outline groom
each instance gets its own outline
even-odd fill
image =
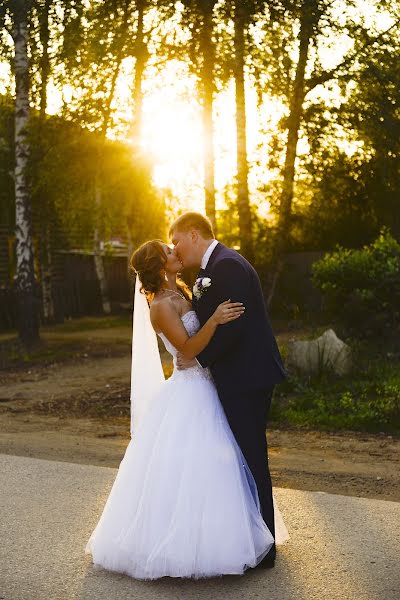
[[[274,515],[271,481],[268,462],[266,427],[274,386],[287,377],[267,313],[259,278],[251,264],[237,252],[228,248],[215,239],[210,221],[200,213],[188,212],[179,217],[170,227],[170,237],[184,268],[201,267],[194,288],[192,304],[202,327],[220,303],[229,299],[233,302],[240,301],[244,303],[245,311],[241,317],[218,328],[207,347],[195,358],[201,366],[210,368],[228,422],[253,474],[257,487],[263,518],[272,534],[275,538]],[[276,549],[275,544],[260,565],[273,568]],[[187,368],[193,363],[178,355],[178,368]]]

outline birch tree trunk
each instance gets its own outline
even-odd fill
[[[295,167],[300,126],[303,113],[303,105],[306,92],[305,75],[311,38],[316,23],[314,2],[310,3],[305,0],[302,9],[299,37],[299,54],[290,102],[290,111],[288,119],[288,129],[282,189],[280,203],[277,232],[275,241],[274,252],[275,265],[269,294],[267,300],[267,305],[270,306],[275,292],[278,279],[284,265],[284,253],[287,248],[290,235],[292,205],[294,189]]]
[[[93,238],[93,249],[95,270],[99,285],[103,312],[106,314],[111,314],[111,303],[109,297],[109,291],[104,266],[102,251],[102,244],[99,225],[103,202],[102,195],[101,175],[103,163],[103,149],[110,121],[111,113],[111,108],[115,93],[116,85],[122,62],[124,57],[125,39],[128,28],[128,21],[130,0],[125,0],[123,19],[120,29],[117,34],[121,38],[118,52],[115,59],[115,65],[112,74],[110,89],[107,99],[101,127],[97,165],[97,172],[95,178],[95,224]]]
[[[102,197],[101,174],[103,155],[102,148],[100,148],[97,163],[97,172],[95,178],[94,194],[95,198],[95,209],[94,214],[95,224],[93,234],[93,249],[94,263],[96,275],[99,285],[102,309],[105,314],[111,314],[111,305],[109,297],[108,285],[106,279],[102,251],[102,243],[99,226],[101,217],[102,207]]]
[[[52,289],[52,222],[49,215],[48,221],[41,232],[40,249],[40,262],[41,280],[43,311],[45,321],[50,322],[54,320],[55,313]],[[42,50],[42,55],[40,61],[40,75],[41,79],[40,94],[39,133],[40,138],[46,118],[47,104],[47,89],[50,72],[49,45],[50,36],[49,27],[49,14],[52,3],[52,0],[45,0],[39,14],[39,31]],[[46,204],[46,199],[41,191],[42,196],[40,200],[42,204]]]
[[[98,224],[99,214],[101,209],[102,197],[101,185],[97,176],[96,178],[95,185],[95,201],[96,225],[94,229],[93,240],[93,246],[94,262],[96,274],[99,284],[103,313],[107,314],[111,314],[111,304],[109,298],[108,286],[106,278],[102,253],[102,242],[101,242]]]
[[[31,203],[26,174],[29,150],[27,134],[27,128],[29,117],[29,72],[27,44],[27,25],[29,6],[27,1],[15,1],[10,4],[13,18],[12,33],[15,54],[14,63],[16,95],[15,106],[15,176],[16,234],[16,257],[17,261],[16,276],[16,287],[18,306],[18,333],[22,342],[27,345],[31,345],[39,340],[39,329],[38,304],[35,295],[34,256],[33,252]]]
[[[244,34],[247,21],[245,8],[240,0],[236,0],[234,8],[234,69],[236,112],[237,159],[237,203],[239,218],[240,244],[242,254],[251,262],[254,258],[253,253],[252,222],[249,199],[248,178],[247,142],[246,133],[246,121],[245,84],[244,70],[245,58],[245,43]]]

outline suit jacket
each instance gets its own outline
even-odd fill
[[[202,327],[220,303],[231,298],[231,302],[240,301],[245,304],[245,313],[239,318],[231,322],[219,326],[207,347],[196,356],[202,367],[209,367],[221,398],[228,397],[233,394],[256,390],[265,390],[282,381],[287,377],[269,319],[258,274],[250,263],[237,252],[218,242],[211,255],[205,270],[201,270],[199,276],[211,278],[211,284],[199,299],[193,296],[192,304]]]

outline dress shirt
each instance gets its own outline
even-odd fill
[[[207,249],[202,258],[201,264],[200,268],[204,270],[206,269],[209,259],[214,249],[219,242],[215,239],[210,245]],[[195,359],[199,366],[202,366],[199,362],[195,356]]]
[[[202,258],[200,268],[204,270],[206,267],[208,263],[210,257],[214,249],[219,242],[215,239],[210,245],[205,252]]]

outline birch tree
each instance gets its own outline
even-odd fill
[[[31,8],[31,2],[27,0],[10,0],[0,5],[2,25],[9,33],[13,41],[14,53],[13,68],[15,80],[15,111],[14,115],[15,131],[15,161],[14,172],[15,194],[16,249],[16,278],[15,285],[18,308],[18,333],[21,340],[24,344],[29,345],[36,343],[39,339],[39,325],[38,304],[34,266],[34,253],[32,235],[31,195],[27,179],[27,169],[29,153],[28,126],[30,116],[29,103],[28,21]]]
[[[127,36],[129,25],[129,13],[133,8],[130,0],[124,0],[121,6],[115,5],[115,10],[114,17],[120,21],[111,43],[108,48],[107,55],[114,57],[111,62],[110,83],[108,90],[105,96],[105,105],[102,115],[102,119],[100,131],[99,150],[95,180],[95,207],[96,219],[93,240],[94,261],[100,288],[103,310],[105,314],[111,314],[111,306],[109,298],[108,287],[104,269],[99,222],[102,206],[102,185],[103,159],[104,145],[108,129],[110,125],[112,103],[114,99],[117,80],[120,72],[122,62],[125,57],[128,38]],[[100,7],[100,15],[107,7],[105,3],[104,7]]]
[[[103,182],[103,150],[107,135],[115,124],[113,104],[115,100],[118,80],[124,60],[134,58],[133,79],[133,122],[126,132],[132,134],[135,158],[139,167],[142,160],[140,154],[142,111],[143,97],[142,86],[145,69],[150,56],[148,46],[151,38],[159,36],[163,21],[174,11],[174,5],[169,2],[150,0],[117,0],[111,4],[103,0],[93,3],[85,13],[85,26],[82,21],[76,22],[75,35],[78,39],[85,38],[79,49],[79,61],[72,60],[67,62],[68,75],[72,84],[80,88],[81,94],[71,105],[69,112],[70,116],[82,125],[96,132],[99,138],[99,152],[94,183],[94,199],[95,221],[93,237],[94,261],[102,299],[103,311],[108,314],[112,308],[109,301],[102,254]],[[159,9],[157,22],[146,26],[145,19],[148,12],[156,7]],[[128,239],[132,239],[129,219],[127,223]]]
[[[35,143],[37,150],[36,164],[41,168],[41,160],[43,156],[43,147],[42,143],[46,118],[48,99],[48,86],[52,68],[52,62],[50,56],[50,42],[54,40],[57,29],[57,23],[53,23],[52,33],[50,29],[50,20],[54,20],[56,5],[56,0],[38,0],[34,3],[31,19],[30,35],[33,40],[31,47],[31,54],[37,66],[38,92],[39,124]],[[54,320],[55,313],[52,289],[52,256],[53,250],[52,243],[53,233],[52,229],[54,208],[49,203],[44,191],[39,186],[33,192],[33,200],[36,204],[37,212],[41,216],[39,224],[40,235],[38,252],[39,256],[40,280],[42,295],[43,318],[46,323]]]

